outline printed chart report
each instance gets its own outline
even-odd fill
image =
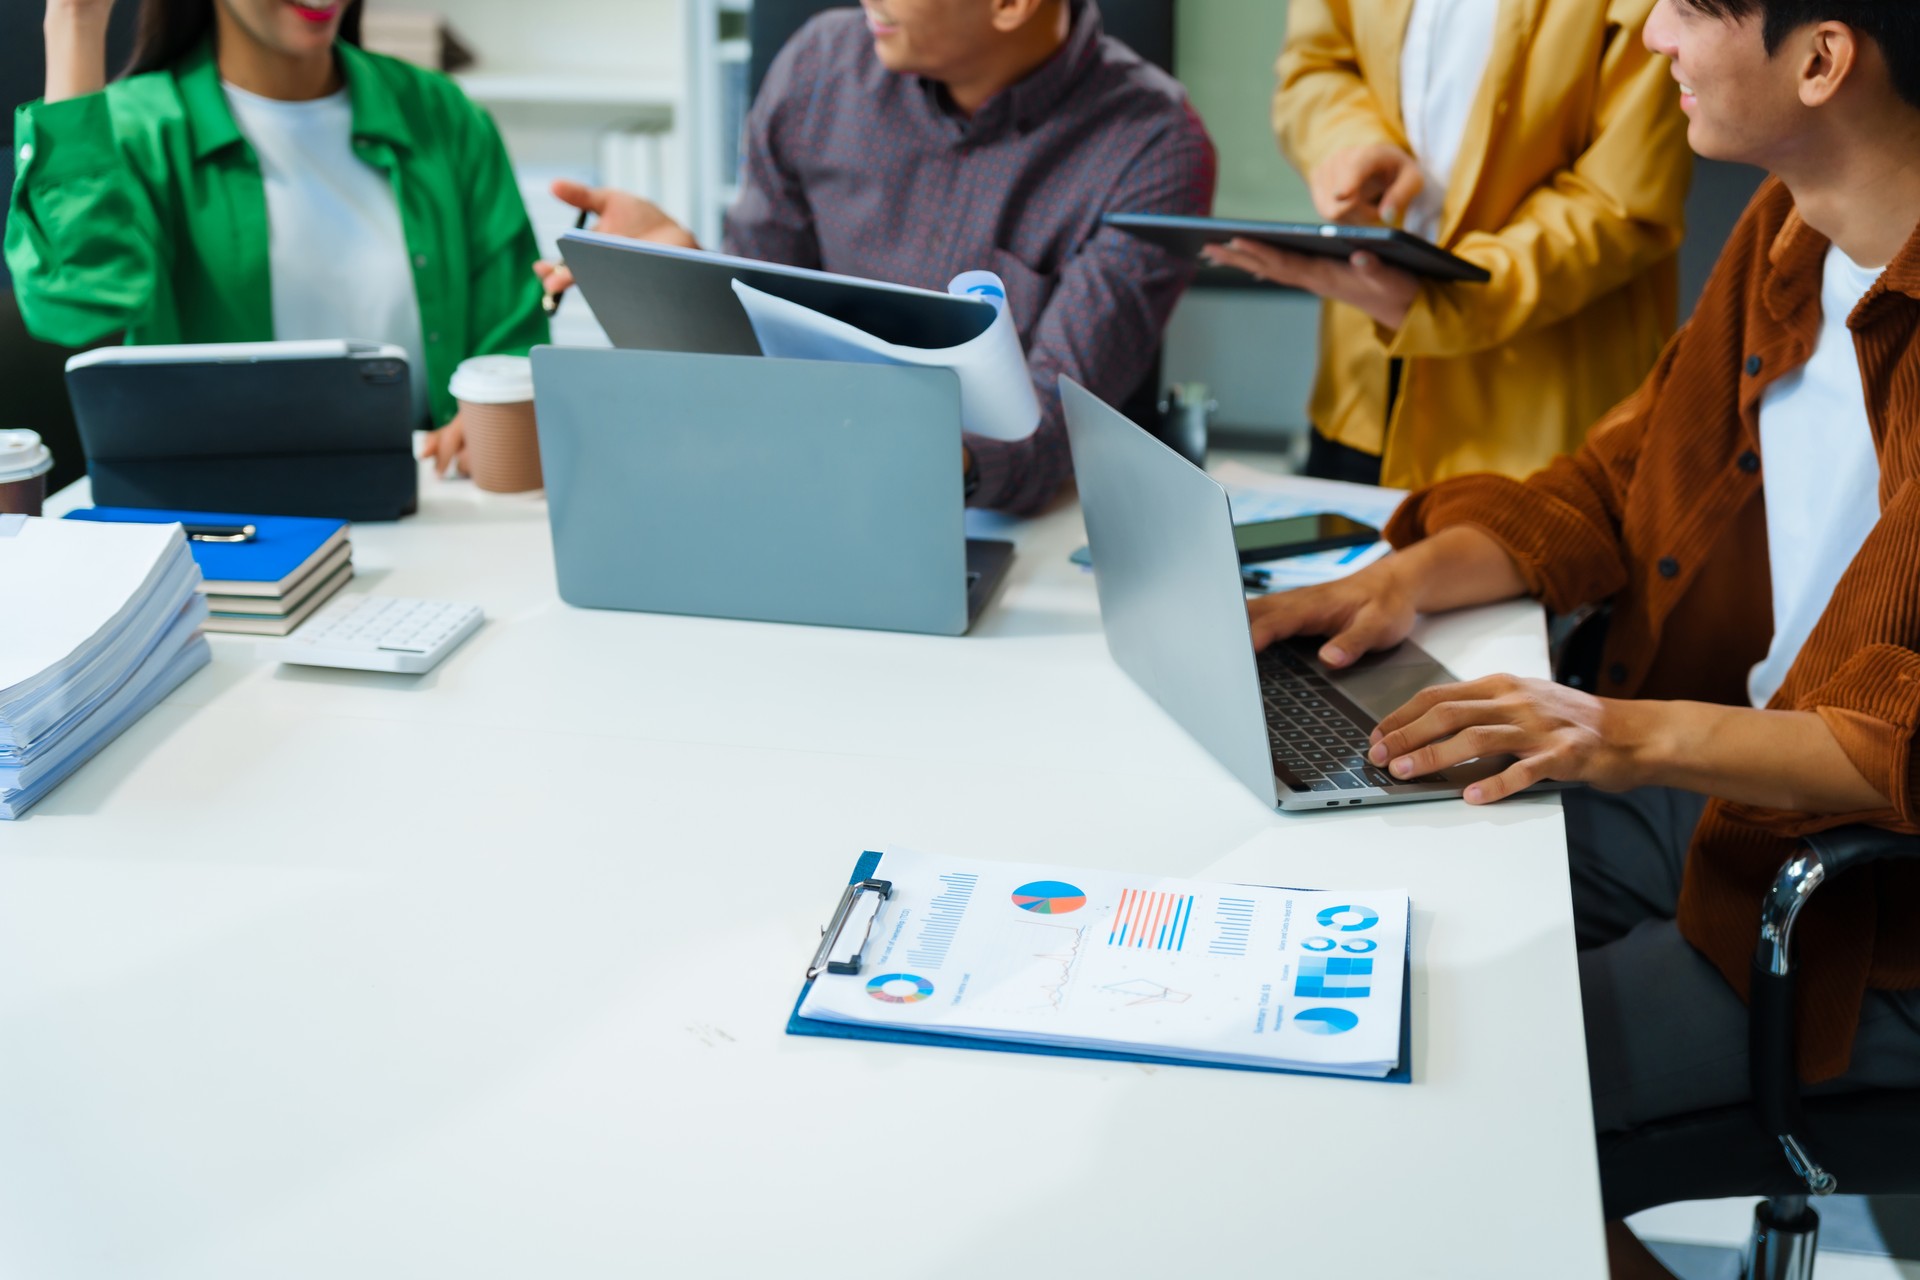
[[[1224,884],[945,858],[889,850],[872,874],[893,884],[892,895],[876,913],[858,975],[824,974],[813,982],[799,1009],[801,1018],[995,1040],[1140,1053],[1188,1061],[1380,1077],[1399,1066],[1409,902],[1396,891],[1318,891]]]

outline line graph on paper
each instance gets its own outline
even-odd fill
[[[1162,984],[1145,979],[1132,979],[1123,982],[1108,984],[1099,989],[1122,997],[1125,1008],[1157,1004],[1183,1004],[1192,998],[1192,993],[1173,989]]]
[[[1037,994],[1038,1003],[1032,1007],[1059,1012],[1064,1006],[1067,992],[1081,958],[1086,928],[1060,925],[1024,924],[1013,935],[1016,946],[1031,959],[1014,982],[1009,984],[1009,991]]]

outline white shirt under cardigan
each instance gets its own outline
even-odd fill
[[[259,160],[266,195],[273,326],[276,340],[357,338],[395,344],[408,351],[415,420],[423,423],[429,413],[422,325],[397,198],[385,174],[353,154],[351,105],[346,90],[321,99],[295,102],[271,100],[225,83],[224,90],[235,120]]]
[[[1410,15],[1400,60],[1400,94],[1402,121],[1413,157],[1418,161],[1425,184],[1401,220],[1404,229],[1429,239],[1436,238],[1446,193],[1490,57],[1502,0],[1416,0]]]
[[[1884,270],[1857,266],[1837,246],[1830,249],[1824,264],[1821,300],[1823,323],[1809,362],[1766,388],[1760,405],[1759,427],[1775,631],[1767,657],[1749,671],[1748,693],[1754,707],[1766,707],[1827,606],[1837,584],[1878,521],[1880,469],[1872,437],[1856,347],[1845,321]]]

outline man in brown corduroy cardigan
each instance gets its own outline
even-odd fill
[[[1558,614],[1609,601],[1613,605],[1597,696],[1548,682],[1498,677],[1427,691],[1378,726],[1373,759],[1400,776],[1420,776],[1476,756],[1511,752],[1519,761],[1466,796],[1487,804],[1543,778],[1590,784],[1565,798],[1597,1125],[1605,1132],[1745,1098],[1747,1091],[1744,994],[1763,890],[1806,832],[1853,822],[1920,832],[1920,217],[1920,4],[1882,0],[1660,0],[1644,32],[1647,45],[1671,60],[1696,152],[1772,171],[1732,236],[1695,313],[1640,390],[1595,427],[1584,446],[1522,482],[1490,475],[1463,476],[1414,493],[1390,523],[1396,553],[1342,582],[1266,598],[1251,605],[1256,645],[1289,635],[1330,635],[1321,656],[1335,667],[1406,637],[1417,614],[1532,594]],[[1858,871],[1823,891],[1802,922],[1801,1071],[1810,1084],[1835,1089],[1920,1083],[1920,867]]]

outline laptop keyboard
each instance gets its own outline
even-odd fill
[[[1373,724],[1360,709],[1335,690],[1329,681],[1286,643],[1272,645],[1258,655],[1258,667],[1271,747],[1277,772],[1294,790],[1332,793],[1394,786],[1398,781],[1365,759]]]

